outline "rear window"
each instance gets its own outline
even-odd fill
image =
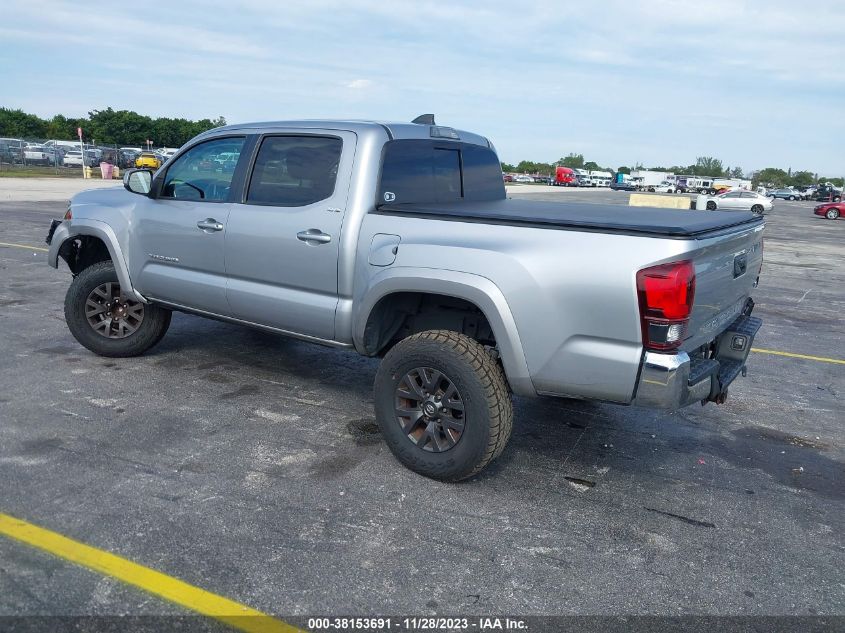
[[[421,140],[400,140],[387,143],[385,148],[378,202],[413,203],[471,201],[505,199],[505,193],[500,163],[494,151],[477,145]]]

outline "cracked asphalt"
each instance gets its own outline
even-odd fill
[[[71,273],[49,269],[42,251],[0,245],[0,510],[283,618],[308,614],[717,615],[842,615],[845,602],[845,467],[845,365],[755,353],[724,406],[691,407],[673,414],[570,400],[516,399],[514,436],[502,457],[478,477],[456,486],[429,481],[398,466],[376,432],[370,392],[378,361],[179,313],[161,344],[142,357],[122,360],[96,357],[76,343],[65,327],[62,304]],[[824,357],[845,358],[845,224],[812,217],[810,203],[777,202],[766,226],[764,269],[755,313],[765,320],[756,347]],[[0,536],[0,615],[180,614],[181,608]],[[49,220],[64,213],[63,202],[1,201],[0,242],[42,247]],[[522,195],[589,201],[628,201],[622,192],[548,192]]]

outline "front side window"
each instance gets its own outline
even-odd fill
[[[329,198],[334,192],[342,149],[342,139],[335,137],[307,136],[270,136],[263,140],[255,162],[247,197],[247,203],[289,207],[304,206]]]
[[[183,200],[220,202],[228,199],[235,168],[245,141],[244,137],[228,137],[203,142],[193,147],[176,159],[167,170],[159,197]]]

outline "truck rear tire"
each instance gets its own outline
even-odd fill
[[[452,331],[434,330],[413,335],[399,342],[385,356],[376,375],[374,389],[376,417],[384,439],[396,458],[407,468],[424,476],[444,481],[455,482],[475,475],[502,453],[511,435],[513,411],[507,383],[501,367],[480,344],[470,338]]]
[[[112,261],[103,261],[86,268],[76,275],[67,292],[64,307],[66,322],[71,333],[78,342],[96,354],[108,357],[128,357],[140,355],[155,345],[162,339],[170,324],[171,312],[159,306],[132,301],[123,295]]]

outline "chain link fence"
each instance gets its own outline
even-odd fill
[[[142,152],[153,151],[162,162],[173,152],[175,148],[147,148],[135,146],[125,146],[84,142],[49,139],[0,137],[0,175],[4,172],[16,172],[16,175],[32,175],[80,177],[85,172],[88,177],[105,177],[110,169],[115,177],[119,177],[121,171],[135,166],[135,161]]]

